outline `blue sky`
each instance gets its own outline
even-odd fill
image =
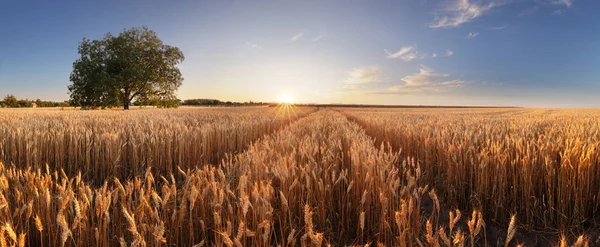
[[[19,98],[59,100],[68,100],[69,74],[77,57],[77,46],[83,37],[98,39],[108,32],[115,34],[124,29],[144,25],[155,31],[164,42],[182,49],[187,59],[180,67],[185,79],[178,93],[179,98],[212,98],[237,101],[276,101],[283,95],[292,95],[297,102],[336,103],[438,105],[502,105],[540,107],[600,107],[600,18],[596,15],[600,2],[592,0],[501,0],[497,1],[469,0],[303,1],[147,1],[45,1],[2,1],[0,9],[0,94],[14,94]]]

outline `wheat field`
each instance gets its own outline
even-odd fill
[[[24,109],[0,111],[0,246],[521,246],[594,246],[599,244],[597,223],[600,191],[598,161],[600,154],[600,110],[508,109],[391,109],[280,107],[216,108],[146,109],[127,111],[93,111]],[[531,235],[543,235],[546,241],[542,243]]]

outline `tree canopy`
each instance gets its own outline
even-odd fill
[[[107,33],[102,40],[91,40],[84,38],[77,49],[81,57],[73,63],[73,71],[70,76],[72,84],[68,87],[69,91],[71,104],[87,108],[109,107],[121,105],[127,110],[132,101],[137,98],[164,100],[171,101],[175,96],[175,91],[181,86],[183,79],[182,75],[177,65],[184,61],[184,55],[179,48],[163,44],[156,34],[146,27],[141,27],[123,31],[117,36]]]
[[[6,95],[2,103],[7,107],[13,108],[18,107],[19,107],[19,104],[17,98],[13,95]]]

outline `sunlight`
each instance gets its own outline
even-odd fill
[[[293,96],[288,94],[285,94],[280,97],[280,103],[289,104],[293,104],[294,102],[294,98]]]
[[[277,117],[285,118],[289,118],[296,113],[294,102],[294,98],[292,95],[288,94],[285,94],[281,95],[277,109]]]

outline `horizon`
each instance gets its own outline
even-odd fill
[[[552,108],[600,108],[600,71],[596,70],[600,59],[600,35],[597,31],[600,21],[594,10],[600,8],[600,2],[581,0],[476,1],[472,0],[432,1],[405,0],[401,1],[333,1],[329,2],[255,1],[233,1],[169,2],[136,0],[132,1],[77,2],[13,1],[0,9],[0,21],[11,24],[0,27],[0,95],[14,94],[19,99],[63,101],[69,99],[67,87],[73,63],[78,58],[77,47],[83,38],[100,39],[107,33],[117,34],[125,29],[144,26],[156,32],[165,44],[179,47],[187,59],[179,65],[185,81],[176,94],[179,99],[214,99],[239,102],[277,102],[286,97],[300,104],[398,105],[423,106],[474,106]]]

